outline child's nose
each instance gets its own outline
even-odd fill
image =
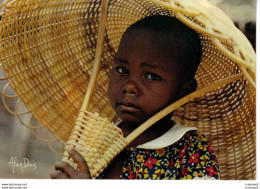
[[[137,85],[137,81],[136,81],[133,79],[129,78],[125,84],[122,89],[123,94],[132,95],[139,96],[139,90]]]

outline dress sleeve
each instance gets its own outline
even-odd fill
[[[182,152],[182,161],[178,174],[179,179],[183,180],[188,179],[200,179],[198,180],[204,179],[208,180],[215,179],[220,179],[220,175],[218,162],[211,145],[207,138],[203,135],[196,131],[197,132],[187,133],[185,138],[186,138],[184,150],[180,151]]]

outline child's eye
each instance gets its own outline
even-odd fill
[[[145,78],[149,80],[158,81],[162,80],[162,79],[159,75],[152,73],[147,73],[146,75],[145,73]]]
[[[126,68],[122,67],[117,67],[115,68],[118,73],[121,74],[125,75],[129,74],[129,72]]]

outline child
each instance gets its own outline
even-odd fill
[[[159,111],[184,96],[196,90],[197,84],[194,78],[197,69],[201,59],[202,49],[200,40],[196,32],[186,26],[175,18],[164,16],[150,16],[141,20],[129,27],[122,37],[119,48],[114,60],[109,83],[109,99],[113,108],[122,121],[119,125],[122,129],[124,136],[128,135],[142,123]],[[210,144],[205,136],[196,131],[196,128],[179,126],[171,120],[172,113],[153,125],[130,144],[127,149],[120,153],[111,163],[100,176],[100,178],[145,179],[191,179],[195,178],[206,179],[219,179],[220,175],[217,161]],[[68,164],[64,162],[59,162],[55,164],[55,171],[51,173],[50,177],[54,179],[61,178],[91,178],[86,162],[78,152],[71,150],[70,155],[79,166],[79,171],[75,170]]]

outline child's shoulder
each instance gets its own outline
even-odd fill
[[[184,145],[200,144],[210,145],[211,146],[209,139],[203,134],[200,132],[196,130],[194,130],[186,132],[183,136],[178,142],[178,143],[183,145],[186,146]]]
[[[200,141],[205,141],[207,140],[208,142],[208,138],[203,134],[197,130],[193,130],[186,132],[184,136],[183,137],[183,138],[188,139],[192,139]]]

